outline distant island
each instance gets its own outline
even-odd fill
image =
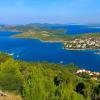
[[[33,39],[38,39],[45,42],[62,42],[63,44],[64,49],[75,50],[88,50],[90,49],[95,50],[99,50],[100,48],[100,33],[90,33],[86,34],[74,35],[70,35],[63,33],[66,31],[62,28],[57,28],[53,29],[49,27],[53,25],[49,24],[39,24],[37,23],[35,24],[20,25],[16,26],[3,26],[3,24],[0,28],[1,31],[13,31],[22,32],[21,34],[17,34],[12,36],[12,37],[17,38],[26,38],[31,39],[35,38]]]

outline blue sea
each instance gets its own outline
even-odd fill
[[[13,56],[15,59],[20,60],[32,62],[37,62],[46,61],[52,63],[60,63],[65,65],[66,64],[73,63],[81,68],[83,68],[88,69],[94,71],[100,71],[100,55],[94,53],[99,51],[95,50],[87,50],[81,51],[65,50],[63,48],[63,44],[59,42],[60,43],[56,43],[42,42],[36,39],[25,39],[13,38],[9,36],[16,34],[21,34],[17,32],[11,32],[5,31],[7,32],[0,32],[0,51],[6,52],[7,53]],[[66,26],[56,26],[48,27],[54,29],[62,28],[66,29],[65,33],[68,34],[78,34],[85,33],[83,34],[94,32],[100,32],[100,28],[98,27],[83,26],[77,25],[70,25]]]

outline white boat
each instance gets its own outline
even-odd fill
[[[19,56],[20,55],[15,56],[18,58]]]
[[[61,65],[63,62],[64,61],[60,61]]]
[[[15,54],[13,53],[8,53],[8,55],[13,56]]]
[[[95,52],[94,54],[100,55],[100,52]]]

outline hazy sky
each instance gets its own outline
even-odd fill
[[[63,24],[68,23],[100,23],[100,0],[0,0],[0,23],[16,24],[35,23],[59,23]]]

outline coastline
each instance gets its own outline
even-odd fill
[[[40,42],[49,43],[63,43],[67,41],[52,41],[54,40],[51,41],[47,40],[49,41],[38,38],[32,37],[22,37],[12,36],[10,37],[17,38],[30,39],[36,39],[40,41]],[[76,51],[74,50],[79,51],[92,50],[100,50],[100,49],[94,49],[90,48],[82,49],[73,49],[65,48],[64,46],[62,47],[66,50],[71,50]]]
[[[63,49],[70,50],[75,50],[80,51],[91,50],[100,50],[100,49],[71,49],[65,48]]]

